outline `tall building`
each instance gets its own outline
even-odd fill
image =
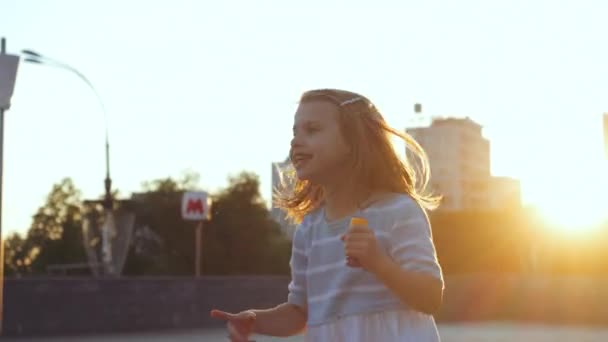
[[[281,230],[288,238],[292,238],[296,228],[296,226],[287,219],[285,213],[280,209],[276,205],[275,199],[273,195],[272,202],[271,215],[274,220],[281,226]],[[274,163],[273,162],[271,166],[272,170],[272,194],[281,186],[282,182],[289,182],[289,180],[281,175],[281,171],[289,167],[291,163],[288,157],[282,162]]]
[[[508,177],[490,177],[488,191],[488,202],[486,208],[490,209],[521,208],[521,191],[520,182],[516,179]]]
[[[475,209],[498,209],[515,205],[520,206],[519,181],[507,178],[495,178],[491,176],[490,167],[490,143],[482,134],[482,126],[468,118],[437,118],[432,120],[430,126],[410,128],[406,130],[423,148],[428,156],[431,169],[431,188],[433,192],[444,196],[440,209],[453,211]]]

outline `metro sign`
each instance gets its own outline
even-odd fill
[[[182,207],[181,205],[182,218],[186,220],[194,220],[196,221],[209,220],[211,215],[211,200],[209,196],[206,192],[185,192],[182,198]]]

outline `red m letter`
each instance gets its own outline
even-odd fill
[[[195,212],[199,213],[203,213],[204,209],[203,207],[203,203],[201,199],[196,199],[194,200],[192,199],[187,202],[187,207],[186,212],[189,213]]]

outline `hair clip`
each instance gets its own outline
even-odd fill
[[[342,107],[348,104],[353,103],[364,99],[361,97],[356,97],[342,102],[340,104],[341,108]]]

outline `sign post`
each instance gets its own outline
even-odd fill
[[[195,268],[194,273],[196,277],[200,277],[201,273],[202,257],[202,250],[201,252],[202,245],[204,222],[209,220],[211,216],[211,197],[205,192],[185,192],[182,198],[182,218],[185,220],[194,221],[198,222],[195,229]]]
[[[201,260],[202,236],[203,222],[201,219],[197,225],[195,229],[195,275],[196,277],[200,277],[201,273]]]

